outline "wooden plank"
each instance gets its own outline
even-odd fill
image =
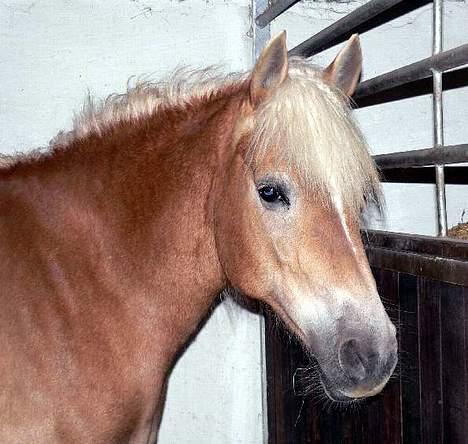
[[[366,251],[369,261],[372,266],[426,277],[436,280],[441,280],[455,284],[464,285],[468,286],[468,260],[447,259],[435,256],[424,255],[415,253],[396,251],[384,248],[367,247]]]
[[[419,344],[420,372],[419,371],[420,385],[421,413],[422,420],[421,425],[421,442],[434,444],[443,442],[443,403],[441,385],[441,335],[440,312],[441,284],[440,282],[418,277],[418,298]]]
[[[282,410],[282,403],[280,397],[276,394],[281,388],[281,374],[283,370],[283,363],[277,358],[277,350],[281,345],[277,336],[276,330],[274,328],[274,321],[271,314],[265,311],[265,356],[267,376],[267,401],[268,423],[268,436],[270,444],[276,444],[281,442],[276,435],[283,429],[280,421],[284,414]]]
[[[266,313],[265,319],[266,339],[266,356],[267,378],[267,390],[269,441],[272,444],[280,444],[285,443],[286,422],[289,416],[288,413],[284,408],[284,396],[283,392],[286,386],[285,380],[288,376],[288,370],[290,363],[284,333],[277,327],[274,315]]]
[[[344,440],[343,432],[344,430],[343,417],[340,413],[335,410],[330,410],[325,414],[320,414],[319,419],[320,439],[318,442],[322,443],[333,444],[341,444]]]
[[[309,359],[303,352],[301,346],[285,330],[282,325],[277,323],[273,315],[268,315],[266,319],[266,350],[268,421],[269,433],[269,444],[289,444],[318,442],[315,438],[320,439],[319,412],[315,404],[313,395],[301,396],[301,378],[297,377],[298,369],[307,367]],[[296,380],[296,387],[293,385]]]
[[[371,266],[422,276],[456,284],[468,286],[468,241],[464,241],[447,238],[386,232],[377,230],[363,231],[362,237]]]
[[[465,407],[467,386],[466,363],[466,338],[465,325],[466,319],[465,306],[468,292],[462,287],[446,284],[442,284],[441,312],[442,370],[443,406],[444,441],[452,443],[463,443],[466,438],[465,424],[468,413]]]
[[[366,401],[366,415],[361,415],[360,424],[356,425],[362,429],[362,438],[363,442],[371,444],[375,442],[384,442],[384,430],[382,426],[382,422],[384,414],[384,405],[383,396],[379,395],[378,397],[371,398]]]
[[[418,302],[417,277],[412,275],[400,273],[399,278],[400,316],[400,329],[399,344],[400,350],[399,354],[400,358],[399,372],[401,387],[401,432],[404,443],[412,444],[421,442],[420,386],[419,375],[419,349],[418,326]]]
[[[465,380],[464,407],[464,429],[465,437],[468,432],[468,288],[464,287],[463,291],[464,299],[464,340],[465,364],[464,368]]]
[[[415,253],[427,256],[435,256],[442,259],[447,258],[453,259],[468,260],[468,241],[450,238],[391,232],[379,230],[364,230],[362,234],[363,241],[366,246],[375,247],[398,251]]]
[[[373,438],[379,437],[380,442],[389,442],[397,444],[401,442],[401,410],[400,387],[400,379],[393,377],[389,382],[377,399],[380,401],[381,407],[378,413],[379,417],[370,418],[369,423],[373,425],[369,430]],[[399,277],[397,272],[380,269],[373,269],[373,273],[376,280],[377,288],[380,296],[390,318],[399,331],[400,327],[399,293],[398,288]]]

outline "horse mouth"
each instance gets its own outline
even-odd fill
[[[343,403],[350,403],[355,402],[360,398],[351,397],[337,389],[332,389],[333,385],[326,376],[320,368],[319,373],[320,383],[323,390],[325,394],[332,402]]]
[[[381,383],[371,389],[367,388],[358,388],[345,392],[337,388],[333,388],[334,386],[321,369],[319,371],[319,375],[321,386],[324,392],[329,399],[334,402],[343,403],[355,403],[376,395],[384,388],[387,383],[387,380],[385,380]]]
[[[326,375],[314,355],[308,353],[309,363],[306,367],[301,367],[297,368],[293,375],[293,385],[294,393],[298,396],[306,397],[312,394],[316,394],[322,400],[325,393],[327,399],[333,403],[343,404],[354,403],[360,400],[343,392],[336,387]]]

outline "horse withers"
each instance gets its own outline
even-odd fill
[[[352,119],[348,99],[356,88],[361,70],[361,54],[358,36],[353,36],[328,68],[322,71],[295,57],[288,60],[284,32],[268,43],[251,73],[219,78],[209,70],[180,75],[163,84],[138,84],[123,95],[112,96],[100,104],[88,103],[70,132],[58,134],[47,152],[2,159],[0,170],[0,443],[103,442],[143,442],[156,441],[168,373],[176,357],[221,291],[229,286],[271,306],[319,363],[323,388],[330,399],[345,402],[374,395],[382,389],[396,365],[396,332],[380,301],[361,242],[358,221],[365,202],[379,194],[378,176],[361,134]]]

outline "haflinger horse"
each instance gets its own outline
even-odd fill
[[[58,134],[47,152],[4,158],[0,170],[0,378],[0,443],[112,443],[156,442],[169,370],[180,352],[223,289],[233,288],[270,306],[319,362],[322,386],[330,399],[343,402],[371,396],[382,390],[397,362],[396,332],[380,301],[360,238],[359,219],[364,203],[379,193],[378,175],[362,136],[352,119],[349,101],[361,74],[361,52],[358,37],[354,35],[324,71],[298,58],[288,59],[284,32],[268,43],[251,73],[220,78],[207,71],[180,75],[163,84],[140,83],[123,95],[113,96],[101,103],[88,102],[70,132]]]

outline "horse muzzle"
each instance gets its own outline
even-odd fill
[[[334,361],[334,371],[327,371],[322,367],[321,376],[322,384],[327,395],[331,400],[344,402],[376,395],[381,391],[388,381],[396,366],[398,358],[397,351],[397,342],[394,333],[383,346],[379,346],[372,340],[356,337],[351,337],[342,341],[338,348],[337,357]]]

